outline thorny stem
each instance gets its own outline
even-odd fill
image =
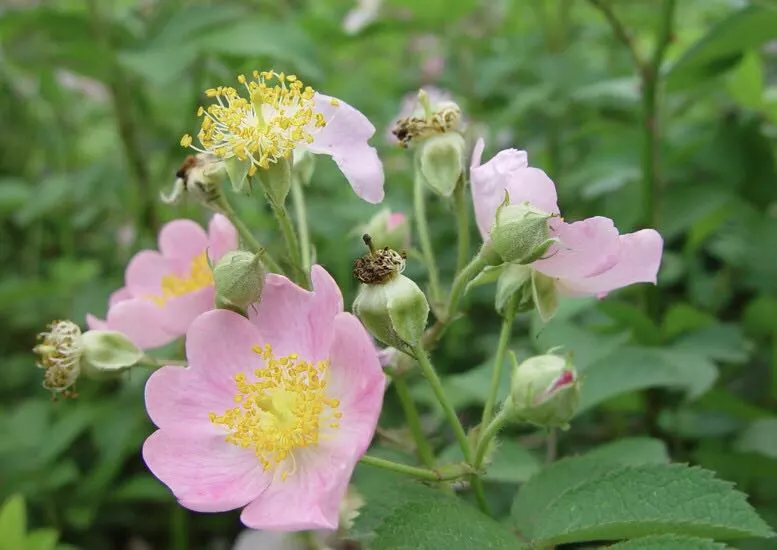
[[[410,394],[407,382],[403,374],[393,377],[393,384],[415,443],[416,451],[418,457],[425,466],[430,467],[434,465],[435,461],[433,452],[423,432],[418,410]]]
[[[462,175],[457,183],[454,193],[454,199],[456,211],[457,225],[457,255],[456,272],[457,274],[466,266],[469,255],[470,242],[469,219],[469,205],[466,196],[466,178]]]
[[[310,271],[311,265],[311,251],[310,234],[308,224],[306,207],[303,186],[297,177],[292,176],[291,193],[299,237],[301,262],[302,269],[307,275]]]
[[[498,433],[501,428],[505,425],[509,418],[505,410],[503,408],[486,427],[484,431],[479,436],[475,454],[474,462],[472,464],[474,470],[478,472],[482,468],[486,453],[490,442]]]
[[[368,455],[364,455],[360,460],[361,463],[413,476],[427,481],[436,482],[455,480],[469,474],[469,469],[464,467],[447,472],[423,468],[416,467]]]
[[[435,257],[430,238],[426,213],[425,194],[424,183],[421,174],[417,171],[415,176],[414,187],[414,213],[421,252],[428,271],[430,294],[432,304],[438,305],[441,301],[439,274]]]

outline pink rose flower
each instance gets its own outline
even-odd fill
[[[593,217],[569,224],[561,218],[552,218],[550,222],[551,235],[559,239],[559,243],[552,245],[543,258],[532,263],[531,267],[548,276],[555,278],[559,289],[568,295],[595,295],[601,297],[614,290],[639,282],[656,283],[663,247],[662,237],[654,229],[646,229],[621,236],[611,220],[603,217]],[[511,203],[516,204],[526,202],[548,213],[559,214],[555,184],[542,170],[529,166],[526,152],[513,149],[501,151],[488,162],[480,164],[485,142],[479,139],[473,152],[470,170],[471,185],[477,224],[484,241],[488,240],[498,207],[504,200],[506,190]]]
[[[212,275],[208,260],[215,262],[228,251],[238,247],[237,232],[226,217],[216,213],[210,221],[208,232],[192,220],[182,219],[171,221],[161,229],[158,239],[159,251],[145,250],[138,252],[130,261],[125,272],[125,286],[111,295],[106,320],[101,320],[88,313],[86,320],[90,329],[116,330],[125,334],[141,349],[149,349],[167,344],[184,335],[192,321],[200,314],[213,308],[214,288]]]
[[[385,382],[375,346],[357,317],[343,311],[343,299],[337,284],[321,266],[312,267],[313,291],[306,291],[280,275],[268,274],[261,302],[249,311],[249,320],[225,309],[204,313],[191,324],[186,337],[188,368],[168,366],[156,371],[146,384],[146,409],[158,429],[145,442],[142,455],[149,469],[170,488],[182,506],[201,512],[219,512],[243,507],[241,521],[250,528],[278,531],[337,529],[339,509],[354,467],[371,442],[381,408]]]

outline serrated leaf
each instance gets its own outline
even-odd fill
[[[0,510],[0,550],[17,550],[24,547],[24,543],[26,530],[26,515],[25,502],[23,496],[17,494],[7,499]]]
[[[617,550],[724,550],[729,547],[723,543],[715,542],[714,540],[694,537],[667,535],[659,535],[657,536],[645,537],[619,543],[606,548]]]
[[[636,465],[653,463],[664,464],[671,462],[665,443],[661,440],[645,437],[632,437],[618,440],[597,447],[585,454],[585,458],[593,458],[612,462],[624,465]]]
[[[715,478],[713,472],[696,467],[673,464],[659,465],[626,466],[590,476],[585,481],[557,494],[556,498],[544,500],[545,507],[534,510],[531,521],[521,520],[522,534],[536,542],[547,545],[581,541],[612,540],[660,534],[678,534],[726,540],[751,536],[771,537],[772,531],[747,502],[745,495],[733,489],[732,484]],[[531,499],[530,494],[524,496],[522,500]]]

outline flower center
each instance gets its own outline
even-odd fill
[[[213,284],[212,272],[208,264],[206,252],[203,252],[192,260],[188,274],[181,276],[174,274],[169,274],[164,276],[161,281],[161,293],[156,295],[149,295],[146,297],[160,306],[164,306],[170,299],[199,290]]]
[[[202,120],[198,138],[204,149],[192,146],[192,138],[187,133],[181,140],[181,145],[202,152],[208,152],[223,159],[235,157],[242,161],[251,160],[249,175],[255,174],[257,167],[265,169],[282,158],[288,159],[297,144],[310,144],[313,140],[312,132],[326,125],[323,114],[314,111],[314,90],[292,75],[270,71],[254,71],[252,81],[241,74],[236,79],[246,90],[247,98],[241,96],[234,87],[219,87],[206,90],[206,95],[215,99],[217,103],[199,108],[198,113]]]
[[[48,330],[39,334],[40,344],[34,347],[33,352],[39,356],[38,366],[45,369],[43,386],[50,391],[64,392],[75,383],[80,373],[80,359],[83,352],[83,344],[79,327],[70,321],[55,321],[49,325]]]
[[[342,413],[337,410],[340,404],[339,400],[331,398],[326,394],[328,361],[320,361],[315,364],[299,359],[296,353],[278,358],[274,355],[270,344],[263,346],[254,346],[252,350],[263,358],[265,366],[254,371],[255,381],[250,382],[244,373],[235,374],[234,380],[237,390],[233,399],[238,405],[227,410],[221,415],[211,412],[209,416],[212,423],[223,426],[229,431],[225,441],[241,447],[252,449],[266,471],[271,470],[291,457],[291,464],[280,473],[283,481],[296,470],[295,450],[318,445],[323,428],[338,429]]]

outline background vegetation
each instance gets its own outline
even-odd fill
[[[521,357],[564,344],[586,378],[582,409],[571,434],[561,434],[555,453],[574,454],[632,435],[618,453],[667,453],[676,461],[703,465],[739,486],[768,521],[777,524],[777,64],[777,1],[678,0],[670,21],[654,0],[601,2],[614,8],[625,33],[619,38],[595,3],[581,0],[384,0],[376,20],[356,33],[345,32],[341,23],[354,3],[343,0],[238,0],[205,2],[177,0],[13,0],[0,9],[0,350],[0,501],[20,492],[27,500],[29,526],[55,528],[64,547],[91,550],[126,548],[229,548],[240,527],[236,514],[204,515],[184,511],[144,467],[138,449],[151,428],[142,404],[143,375],[99,385],[84,384],[79,399],[51,403],[30,352],[37,334],[51,318],[69,318],[82,323],[86,312],[104,313],[108,294],[121,285],[124,265],[137,248],[154,246],[155,232],[164,221],[178,217],[205,218],[198,206],[167,207],[158,201],[185,154],[178,146],[179,136],[195,128],[194,112],[204,88],[233,81],[235,73],[270,67],[296,73],[318,89],[355,105],[373,120],[387,175],[387,205],[410,213],[410,155],[388,143],[385,134],[404,94],[430,84],[452,91],[472,125],[487,138],[487,155],[509,145],[528,150],[532,164],[544,168],[558,184],[561,206],[569,220],[599,213],[613,218],[621,231],[655,225],[667,242],[657,289],[629,288],[603,300],[569,301],[547,327],[528,316],[517,321],[514,349]],[[355,198],[330,160],[320,160],[308,196],[318,257],[353,298],[350,261],[361,252],[360,241],[348,233],[378,210]],[[498,325],[489,288],[479,288],[469,300],[471,315],[454,324],[435,356],[459,407],[482,407]],[[514,488],[536,470],[545,451],[544,438],[524,430],[504,444],[497,459],[513,466],[495,472],[489,490],[495,505],[507,510]],[[433,203],[433,239],[449,275],[455,260],[455,233],[450,204]],[[272,223],[259,198],[239,204],[256,231],[270,232]],[[441,419],[421,384],[413,392],[430,405],[425,411],[430,429]],[[384,425],[401,423],[394,396],[388,394]],[[742,541],[739,549],[769,549],[774,541]],[[408,271],[422,282],[424,270],[414,263]]]

